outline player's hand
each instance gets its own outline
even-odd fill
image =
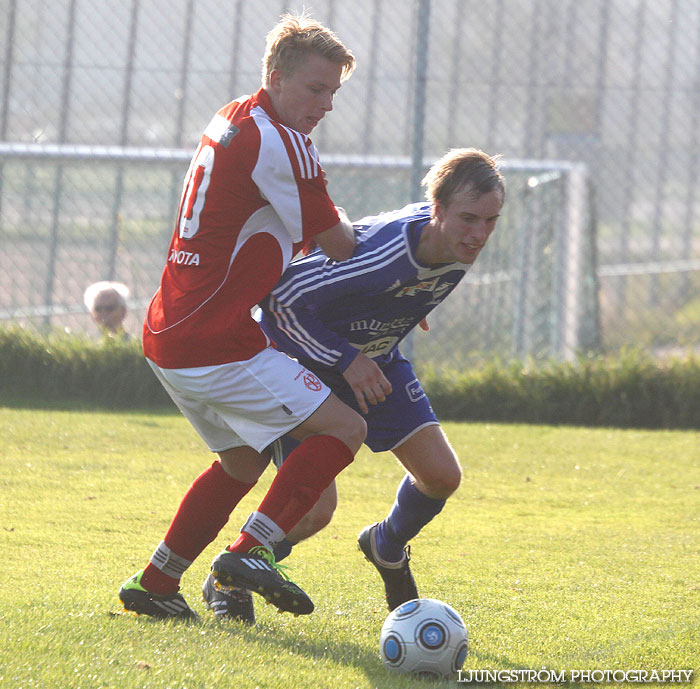
[[[430,327],[427,320],[427,317],[424,317],[418,324],[418,325],[422,331],[427,332],[430,330]]]
[[[310,239],[302,246],[301,252],[303,256],[307,256],[318,247],[316,240]]]
[[[342,374],[354,392],[358,405],[365,415],[369,412],[368,403],[373,405],[385,401],[386,397],[392,390],[391,385],[377,364],[360,351],[353,361]]]

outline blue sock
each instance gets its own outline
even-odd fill
[[[378,525],[376,532],[377,549],[380,557],[388,562],[397,562],[402,559],[404,548],[410,539],[416,536],[424,526],[430,522],[442,509],[447,500],[431,498],[420,492],[411,481],[407,474],[399,485],[394,503],[386,519]]]
[[[279,562],[285,558],[291,553],[292,549],[295,544],[290,542],[285,538],[278,543],[275,547],[273,552],[275,557],[276,562]]]

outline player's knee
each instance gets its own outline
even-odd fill
[[[422,477],[422,487],[424,492],[428,495],[435,498],[445,499],[451,496],[458,488],[461,482],[461,469],[459,464],[454,464],[444,468],[440,471],[430,473]]]
[[[460,485],[462,476],[461,468],[456,464],[451,471],[447,473],[443,480],[443,487],[449,496],[456,492]]]
[[[368,429],[365,419],[356,413],[356,417],[353,421],[352,430],[352,439],[354,446],[354,452],[358,451],[366,439]]]
[[[367,425],[364,419],[354,411],[350,411],[342,420],[333,431],[333,435],[345,443],[350,450],[354,455],[361,447],[367,435]]]

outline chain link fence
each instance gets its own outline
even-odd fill
[[[565,357],[580,349],[643,346],[660,355],[697,347],[700,340],[700,3],[693,0],[400,0],[318,0],[306,6],[315,18],[332,27],[358,58],[358,69],[337,95],[334,110],[312,135],[329,175],[331,196],[355,218],[420,199],[418,183],[426,166],[450,147],[472,146],[503,155],[508,183],[507,212],[466,284],[437,311],[428,339],[415,337],[415,353],[421,360],[460,364],[474,351],[505,356]],[[95,332],[81,299],[88,283],[110,278],[126,282],[133,293],[127,329],[138,334],[144,306],[158,284],[188,160],[213,112],[233,98],[258,89],[265,35],[284,11],[299,11],[303,7],[273,0],[5,0],[0,5],[2,104],[0,110],[0,321]]]

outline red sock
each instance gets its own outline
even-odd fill
[[[251,490],[255,483],[243,483],[229,476],[224,470],[219,461],[215,462],[195,480],[183,498],[164,538],[145,570],[140,583],[150,592],[160,594],[174,593],[178,590],[179,580],[184,570],[216,537],[228,520],[231,513],[240,500]],[[158,560],[159,567],[153,563],[154,559]],[[166,561],[162,562],[164,552]]]
[[[272,520],[283,532],[288,533],[317,502],[321,494],[341,471],[353,461],[353,453],[341,440],[329,435],[318,435],[309,438],[303,442],[286,458],[257,511]],[[244,531],[228,550],[236,552],[247,552],[254,546],[265,545],[248,533]]]

